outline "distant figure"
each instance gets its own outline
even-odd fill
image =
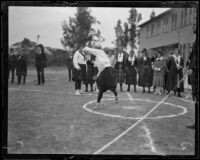
[[[183,72],[182,70],[184,66],[184,61],[182,57],[180,56],[180,52],[178,48],[176,48],[172,56],[169,58],[168,65],[169,70],[167,84],[166,89],[168,92],[169,93],[170,91],[174,91],[175,96],[177,91],[178,93],[178,97],[181,97],[181,92],[184,92],[184,87],[183,80],[181,83],[180,81],[183,77]]]
[[[47,57],[45,53],[44,52],[44,46],[42,44],[38,44],[40,45],[37,45],[36,52],[35,60],[35,64],[37,72],[38,81],[37,85],[42,85],[40,84],[44,85],[45,81],[44,74],[44,68],[48,67],[47,66]]]
[[[139,61],[139,76],[138,85],[143,87],[143,93],[145,93],[145,87],[148,87],[148,91],[150,94],[150,88],[152,85],[152,72],[151,59],[147,56],[148,52],[147,49],[143,49],[142,52],[142,56]]]
[[[27,83],[26,82],[27,70],[27,55],[26,57],[25,52],[23,49],[22,51],[17,57],[16,73],[16,74],[18,78],[17,84],[21,84],[22,76],[23,78],[23,84]]]
[[[17,55],[16,57],[15,52],[13,48],[10,48],[10,52],[8,56],[8,79],[9,81],[10,73],[11,71],[11,83],[14,83],[15,72],[14,74],[16,67]]]
[[[134,51],[133,50],[131,51],[126,63],[126,84],[128,85],[127,92],[130,92],[130,85],[133,84],[134,86],[134,92],[137,92],[136,88],[137,80],[137,72],[138,60],[136,56],[135,55]]]
[[[80,49],[76,51],[73,58],[73,63],[74,67],[73,72],[73,79],[71,80],[75,81],[75,95],[80,95],[84,92],[81,91],[81,84],[84,80],[85,82],[86,70],[86,58],[82,50],[83,47],[82,46],[78,48]]]
[[[73,65],[73,56],[74,55],[70,54],[66,61],[67,62],[68,74],[69,81],[73,80],[72,79],[72,75]]]

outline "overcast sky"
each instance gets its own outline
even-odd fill
[[[68,20],[70,16],[74,17],[77,8],[71,7],[9,7],[9,45],[10,45],[16,42],[22,41],[25,37],[31,40],[36,42],[37,33],[40,37],[39,42],[47,46],[58,48],[63,48],[60,42],[60,40],[62,37],[63,30],[62,29],[61,24],[63,20]],[[91,10],[92,10],[91,14],[95,17],[102,23],[93,27],[100,30],[105,40],[102,44],[103,47],[110,46],[114,46],[111,42],[115,40],[115,36],[114,27],[119,19],[124,23],[127,19],[129,15],[130,8],[100,8],[92,7]],[[170,8],[137,8],[138,12],[142,14],[142,21],[139,23],[142,23],[148,20],[153,9],[157,15],[169,9]]]

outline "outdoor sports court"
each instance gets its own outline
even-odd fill
[[[195,131],[186,127],[194,122],[195,114],[194,103],[183,95],[183,98],[178,98],[173,95],[162,101],[166,94],[162,95],[155,95],[151,93],[143,93],[141,88],[137,87],[138,92],[134,93],[132,87],[130,92],[118,92],[119,98],[119,103],[115,105],[113,93],[108,92],[104,94],[100,109],[93,109],[98,94],[89,92],[79,96],[74,96],[74,82],[68,82],[66,69],[55,68],[46,70],[46,84],[43,86],[36,86],[36,70],[28,70],[27,83],[24,85],[9,84],[8,97],[8,154],[12,153],[27,154],[101,154],[148,155],[194,155],[195,145]],[[82,91],[86,87],[82,86]],[[126,90],[126,85],[123,89]]]

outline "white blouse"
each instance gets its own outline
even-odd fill
[[[84,50],[83,51],[87,52],[95,56],[96,56],[96,58],[94,64],[96,66],[97,66],[99,72],[98,75],[107,67],[111,67],[112,66],[110,62],[110,59],[109,58],[103,50],[95,49],[87,47],[86,47],[82,49]]]
[[[133,56],[131,57],[130,55],[128,58],[129,63],[130,61],[132,66],[133,65],[135,61],[135,58],[137,57]]]
[[[73,58],[73,62],[74,66],[76,69],[80,69],[79,63],[80,64],[86,64],[86,61],[84,57],[80,52],[81,51],[76,51]]]
[[[180,68],[181,56],[179,55],[180,56],[173,55],[174,58],[176,63],[177,68]]]
[[[123,53],[119,53],[117,58],[117,62],[123,62]]]

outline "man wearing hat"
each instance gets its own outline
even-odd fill
[[[10,51],[8,57],[8,62],[9,60],[8,67],[8,80],[10,76],[10,71],[11,73],[11,83],[14,83],[15,72],[14,74],[16,68],[17,56],[16,57],[15,52],[13,48],[10,48]]]
[[[151,59],[147,56],[148,52],[148,51],[145,47],[142,51],[142,56],[139,61],[139,76],[138,85],[143,87],[143,93],[145,93],[145,87],[148,87],[148,91],[150,94],[150,88],[152,85],[152,72]]]

